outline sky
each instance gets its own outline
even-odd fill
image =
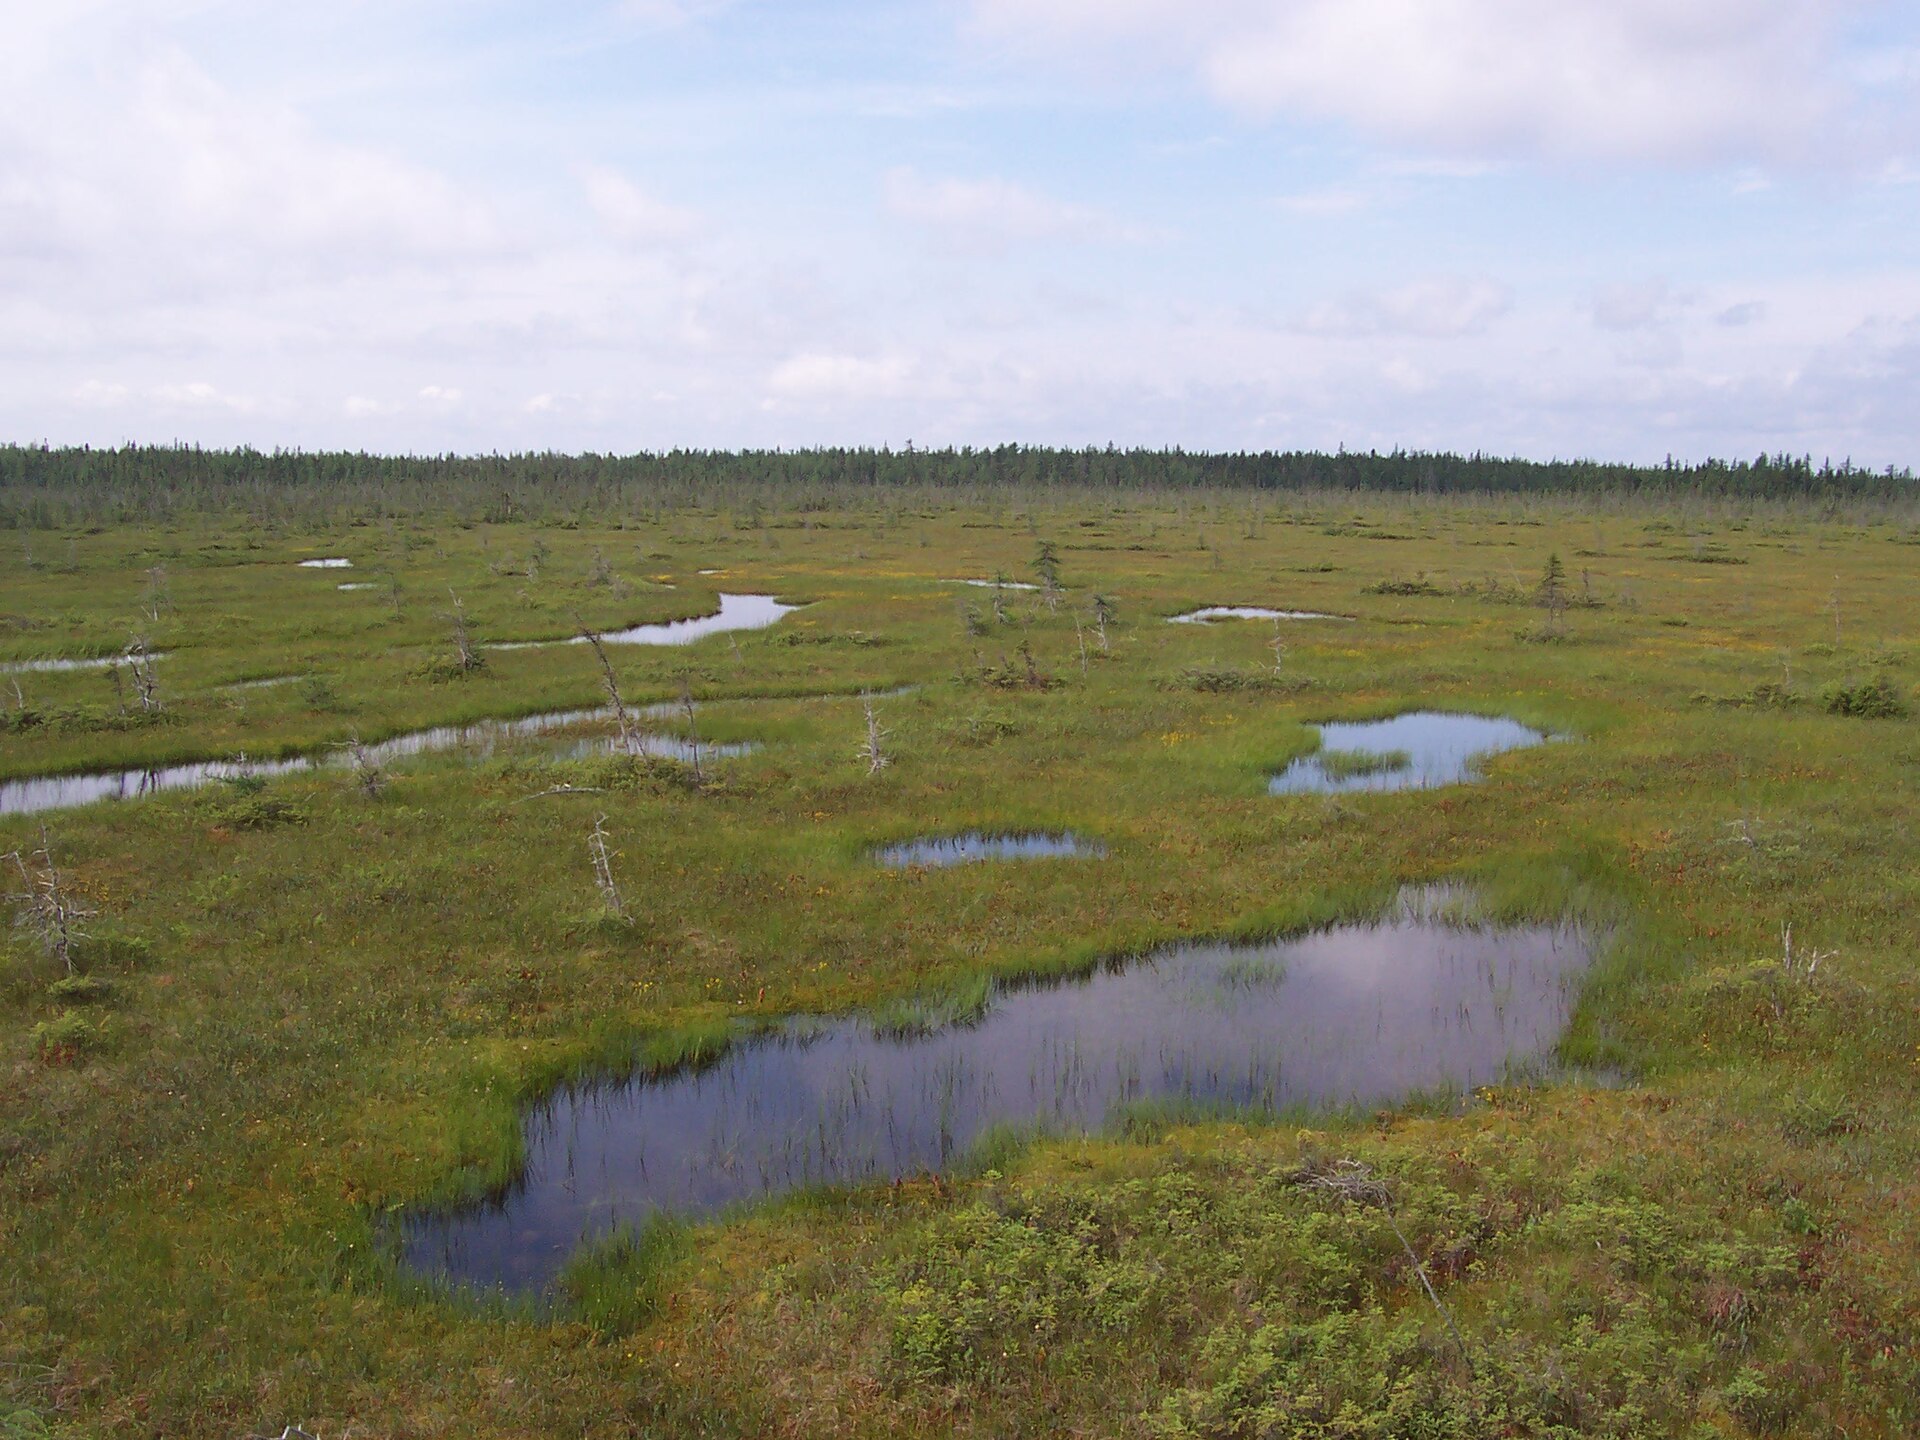
[[[0,0],[0,440],[456,452],[1021,443],[1243,449],[1417,448],[1648,462],[1788,452],[1878,466],[1920,464],[1920,5],[1902,0],[1117,0]]]

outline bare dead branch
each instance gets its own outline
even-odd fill
[[[860,758],[867,763],[869,776],[876,775],[891,763],[891,758],[885,753],[884,743],[890,733],[879,724],[870,691],[862,691],[866,728],[866,735],[857,752]]]
[[[623,752],[632,756],[636,751],[634,731],[614,671],[599,634],[582,623],[578,632],[591,647],[601,666],[603,685],[617,720],[620,746]]]
[[[1439,1297],[1424,1266],[1394,1217],[1392,1191],[1365,1162],[1349,1158],[1335,1161],[1329,1166],[1305,1166],[1294,1178],[1299,1187],[1333,1195],[1342,1202],[1380,1211],[1402,1246],[1432,1304],[1445,1323],[1469,1372],[1473,1369],[1471,1356],[1449,1310]]]
[[[612,874],[611,863],[613,855],[607,843],[608,839],[604,826],[605,814],[597,817],[589,841],[589,851],[593,867],[595,883],[609,912],[623,922],[630,919],[623,899]]]
[[[72,951],[75,943],[86,938],[82,925],[97,912],[84,906],[71,892],[54,859],[50,837],[42,825],[39,848],[28,853],[16,849],[0,859],[12,860],[22,888],[6,897],[15,910],[15,924],[32,932],[45,953],[59,960],[69,975],[76,973]]]

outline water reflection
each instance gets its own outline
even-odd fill
[[[1444,893],[1410,892],[1390,917],[1258,944],[1191,943],[1171,946],[1077,979],[1004,985],[992,991],[986,1013],[970,1024],[902,1037],[858,1018],[796,1019],[772,1035],[740,1042],[706,1067],[560,1089],[523,1118],[525,1173],[505,1196],[455,1213],[416,1217],[404,1227],[408,1263],[471,1285],[532,1289],[548,1284],[576,1245],[661,1211],[696,1217],[807,1185],[869,1182],[944,1167],[994,1126],[1039,1124],[1068,1132],[1096,1128],[1129,1103],[1158,1100],[1261,1110],[1375,1105],[1434,1088],[1460,1089],[1499,1079],[1512,1063],[1543,1056],[1557,1041],[1595,942],[1575,926],[1500,927],[1447,918]]]
[[[1203,623],[1221,619],[1343,620],[1352,618],[1321,612],[1286,610],[1249,606],[1209,606],[1168,617],[1169,623]]]
[[[100,773],[39,776],[0,783],[0,815],[26,814],[112,800],[133,799],[165,791],[191,788],[252,773],[265,778],[313,769],[315,758],[301,756],[271,761],[219,760]],[[611,708],[603,707],[541,713],[509,720],[487,720],[410,732],[365,747],[381,763],[427,753],[462,749],[481,759],[490,756],[499,742],[525,739],[613,721]],[[694,758],[694,743],[676,736],[647,733],[632,736],[633,753],[687,762]],[[553,758],[572,759],[618,752],[621,744],[617,735],[600,734],[570,737],[552,748]],[[754,744],[702,744],[697,747],[701,760],[733,758],[755,750]],[[642,720],[680,715],[679,705],[664,704],[631,709],[629,714]],[[319,763],[335,763],[339,757],[332,752]],[[251,684],[272,684],[290,676]]]
[[[1539,745],[1549,737],[1508,718],[1420,710],[1373,722],[1319,724],[1321,751],[1298,759],[1269,781],[1270,794],[1335,793],[1431,788],[1475,779],[1473,763],[1480,756]]]
[[[611,644],[674,646],[688,644],[715,634],[769,627],[802,606],[783,603],[768,595],[719,593],[719,608],[714,614],[671,621],[639,625],[600,633],[601,641]],[[512,650],[559,644],[584,644],[586,639],[577,635],[562,640],[489,643],[487,649]]]
[[[1105,857],[1106,848],[1095,842],[1084,841],[1070,832],[999,834],[970,832],[952,837],[925,837],[884,847],[874,852],[874,861],[888,868],[939,867],[993,860],[1017,860],[1068,857]]]

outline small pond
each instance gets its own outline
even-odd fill
[[[1323,612],[1284,610],[1252,606],[1209,606],[1168,617],[1169,623],[1204,623],[1222,619],[1326,620],[1344,620],[1352,618]]]
[[[402,1224],[407,1263],[466,1285],[533,1291],[549,1284],[577,1245],[662,1212],[697,1218],[805,1186],[871,1183],[948,1166],[995,1126],[1040,1127],[1066,1133],[1098,1129],[1129,1104],[1156,1101],[1259,1111],[1381,1105],[1427,1090],[1463,1091],[1546,1055],[1556,1044],[1598,940],[1574,925],[1493,926],[1452,917],[1448,891],[1408,891],[1388,917],[1260,943],[1181,943],[1106,965],[1083,977],[996,985],[976,1019],[929,1030],[882,1029],[863,1017],[799,1018],[768,1034],[742,1039],[706,1065],[559,1089],[523,1116],[524,1173],[502,1196],[454,1212],[417,1215]]]
[[[883,847],[874,852],[873,859],[885,868],[940,867],[994,860],[1020,860],[1054,858],[1103,858],[1107,852],[1105,846],[1079,838],[1071,832],[996,834],[970,832],[950,837],[926,837]]]
[[[245,690],[269,688],[287,684],[307,678],[304,672],[231,682],[218,688],[228,690]]]
[[[52,673],[97,670],[106,670],[128,663],[126,655],[122,654],[104,657],[35,659],[0,663],[0,674],[13,673]],[[144,657],[149,660],[160,660],[166,658],[166,652],[150,652]]]
[[[298,756],[275,761],[208,761],[98,773],[64,774],[26,778],[0,783],[0,816],[32,813],[191,788],[250,772],[266,778],[315,768],[313,757]],[[406,733],[365,747],[381,763],[432,752],[465,749],[482,758],[491,754],[496,743],[611,722],[612,710],[606,707],[542,713],[510,720],[485,720]],[[555,759],[576,759],[618,751],[618,736],[597,734],[585,736],[560,736],[551,748]],[[694,759],[694,743],[676,736],[645,733],[633,736],[635,752],[685,763]],[[754,744],[712,744],[702,741],[697,748],[701,761],[733,758],[755,750]],[[636,720],[680,715],[679,705],[663,704],[629,711]],[[327,752],[321,763],[341,763],[342,755],[338,749]],[[277,679],[250,684],[280,683]]]
[[[1335,793],[1432,788],[1476,779],[1472,763],[1482,756],[1545,743],[1547,735],[1508,718],[1420,710],[1373,722],[1332,722],[1316,726],[1322,741],[1320,750],[1296,760],[1268,781],[1270,794]]]
[[[342,557],[329,557],[303,560],[297,563],[299,568],[332,569],[351,568],[353,563],[350,559]]]
[[[600,639],[607,644],[674,646],[688,644],[715,634],[766,628],[803,606],[785,604],[769,595],[718,593],[719,609],[711,615],[634,626],[623,629],[600,632]],[[557,644],[586,644],[585,638],[577,635],[561,640],[488,643],[484,648],[504,650],[525,649]]]

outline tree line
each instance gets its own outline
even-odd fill
[[[1071,490],[1120,493],[1161,491],[1366,492],[1412,495],[1593,495],[1800,501],[1911,501],[1920,496],[1911,468],[1875,470],[1803,456],[1761,454],[1754,459],[1635,465],[1582,459],[1545,461],[1421,451],[1238,452],[1025,446],[921,450],[904,449],[684,450],[620,455],[548,453],[423,456],[162,446],[90,447],[0,446],[0,527],[49,528],[79,520],[150,519],[173,513],[252,509],[266,515],[339,508],[367,514],[447,510],[488,521],[536,518],[567,510],[629,511],[756,494],[784,507],[827,508],[867,492],[947,490],[957,497],[985,492]]]

